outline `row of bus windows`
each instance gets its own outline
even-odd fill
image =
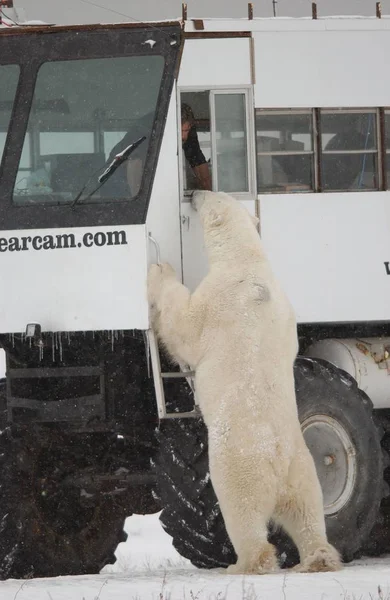
[[[339,191],[376,190],[382,187],[381,175],[379,171],[379,111],[375,109],[363,110],[354,110],[342,109],[336,110],[321,109],[309,111],[256,111],[257,167],[258,187],[259,191]],[[385,112],[385,118],[389,133],[386,139],[386,148],[390,148],[390,113]]]
[[[245,112],[251,111],[243,93],[204,92],[182,92],[181,101],[193,107],[200,146],[212,172],[213,189],[236,193],[250,193],[250,163],[251,149],[248,140],[248,128],[255,126],[255,140],[257,192],[262,193],[279,193],[317,191],[350,191],[383,189],[387,187],[386,164],[390,175],[390,158],[386,160],[390,150],[390,110],[384,110],[382,120],[380,109],[318,109],[296,110],[256,109],[254,124]],[[192,189],[196,184],[188,166],[183,159],[185,167],[185,189]]]

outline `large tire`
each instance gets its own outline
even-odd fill
[[[384,469],[383,496],[380,508],[380,512],[375,525],[370,534],[369,539],[363,550],[364,554],[374,556],[390,552],[390,459],[390,412],[387,410],[378,410],[375,415],[378,423],[385,433],[382,439],[383,461]]]
[[[78,444],[76,439],[69,439],[58,431],[35,430],[30,426],[25,430],[7,428],[0,433],[0,467],[1,479],[0,512],[0,579],[98,573],[105,564],[115,561],[114,553],[118,543],[126,539],[123,530],[124,518],[130,514],[115,495],[99,494],[90,497],[79,487],[67,483],[67,477],[79,473],[96,472],[96,462],[111,461],[110,443],[105,444],[104,440],[86,436]]]
[[[295,367],[296,392],[300,419],[305,429],[305,436],[314,456],[324,490],[327,529],[329,539],[340,551],[345,561],[349,561],[361,551],[378,517],[383,492],[383,474],[384,464],[381,446],[382,431],[373,420],[372,405],[368,397],[359,390],[354,380],[344,372],[323,361],[298,358]],[[160,452],[156,466],[159,493],[164,507],[160,517],[162,525],[171,536],[176,549],[196,566],[206,568],[223,567],[236,561],[235,554],[227,534],[217,500],[209,477],[206,429],[202,419],[165,422],[160,431]],[[290,540],[279,532],[274,532],[269,538],[277,547],[284,566],[290,566],[297,562],[297,552]],[[332,497],[329,485],[329,472],[325,473],[321,466],[325,458],[330,472],[337,473],[344,464],[345,481],[349,486],[346,493],[339,479],[339,492]],[[349,455],[355,451],[354,461],[344,459],[343,443],[349,450]],[[316,429],[323,434],[319,443],[314,434]],[[334,441],[336,448],[330,447]]]
[[[160,520],[164,528],[173,538],[173,545],[180,554],[190,560],[196,567],[203,568],[225,567],[235,561],[235,553],[226,532],[225,526],[211,482],[208,467],[208,449],[206,428],[202,419],[182,419],[163,423],[159,431],[160,451],[155,465],[158,479],[158,491],[163,509],[160,516]]]
[[[365,544],[380,514],[380,506],[383,496],[387,492],[383,479],[384,469],[386,465],[381,445],[384,432],[374,418],[372,401],[358,388],[356,382],[350,375],[325,361],[307,358],[299,360],[295,371],[297,398],[300,422],[306,442],[313,456],[323,491],[327,531],[329,539],[341,553],[345,561],[349,561],[361,554]]]

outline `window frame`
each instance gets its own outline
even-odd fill
[[[390,154],[390,148],[386,153],[385,142],[385,117],[386,113],[390,115],[390,107],[338,107],[304,108],[300,107],[290,108],[279,108],[255,107],[255,116],[260,112],[266,115],[279,115],[312,113],[312,121],[313,188],[309,190],[271,190],[264,192],[258,189],[258,195],[270,194],[313,193],[322,193],[326,194],[339,193],[374,192],[386,190],[386,164],[387,155]],[[376,139],[376,150],[326,151],[322,151],[321,114],[359,114],[370,113],[375,113]],[[322,156],[328,154],[376,154],[376,174],[378,182],[376,188],[362,189],[336,189],[328,190],[323,188],[322,167]],[[262,152],[265,155],[276,155],[311,154],[308,152],[291,152],[287,151],[277,152]],[[257,141],[257,129],[255,129],[256,143]]]
[[[254,100],[253,89],[253,85],[248,85],[210,86],[185,86],[177,88],[177,119],[178,145],[179,191],[182,202],[190,202],[191,197],[194,190],[184,188],[184,171],[185,161],[182,150],[181,129],[181,94],[190,92],[193,93],[209,92],[210,126],[210,138],[212,167],[212,187],[215,192],[217,180],[214,165],[216,165],[216,145],[215,141],[216,133],[215,106],[214,97],[219,94],[244,94],[245,110],[246,141],[247,161],[248,191],[229,193],[235,198],[240,201],[256,200],[257,196],[255,138]]]
[[[321,173],[321,185],[318,185],[318,191],[325,193],[377,192],[383,190],[383,176],[381,144],[382,135],[380,117],[380,109],[377,107],[354,107],[350,108],[346,107],[340,108],[322,107],[317,109],[319,126],[317,133],[318,140],[317,145],[318,154],[316,162]],[[376,150],[343,150],[327,151],[322,149],[321,118],[323,114],[375,114],[376,139]],[[325,155],[338,155],[336,154],[351,155],[355,155],[372,154],[377,156],[376,166],[377,186],[372,188],[360,189],[337,189],[323,190],[322,167],[322,157]]]
[[[271,194],[312,193],[317,191],[318,173],[317,149],[318,143],[318,137],[316,134],[316,121],[314,108],[303,108],[279,109],[255,108],[255,127],[256,149],[256,170],[257,168],[257,155],[270,156],[290,156],[311,155],[312,179],[312,188],[305,190],[287,190],[283,191],[277,190],[262,191],[257,188],[257,194]],[[312,151],[273,151],[259,152],[257,144],[257,133],[256,118],[258,114],[287,116],[288,115],[306,115],[311,117],[311,133]]]

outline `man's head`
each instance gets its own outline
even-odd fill
[[[182,103],[181,108],[181,122],[182,142],[185,142],[188,138],[189,133],[191,129],[194,124],[194,115],[191,107],[187,104]]]

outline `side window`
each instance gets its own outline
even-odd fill
[[[9,127],[19,76],[19,66],[15,65],[0,65],[0,72],[1,81],[0,90],[0,164],[2,159]]]
[[[314,158],[312,125],[313,121],[312,111],[269,111],[257,109],[256,114],[257,175],[258,192],[298,192],[310,191],[314,190]]]
[[[211,98],[215,116],[215,131],[214,135],[215,143],[214,149],[215,157],[214,161],[217,167],[214,174],[215,188],[229,193],[244,193],[250,191],[249,182],[249,166],[248,147],[246,94],[242,93],[225,92],[227,93],[212,92]]]
[[[249,92],[245,90],[204,90],[200,91],[183,91],[180,96],[181,112],[183,183],[184,191],[207,188],[243,196],[255,193],[253,179],[254,168],[250,162],[253,158],[251,148],[251,128],[249,124]],[[207,183],[207,173],[210,178]]]
[[[323,191],[354,190],[365,189],[374,190],[379,188],[378,165],[377,111],[373,109],[368,111],[340,110],[320,110],[321,143],[321,175],[322,187]]]

